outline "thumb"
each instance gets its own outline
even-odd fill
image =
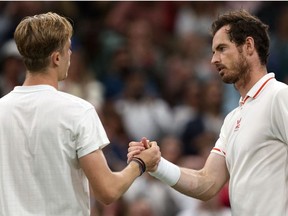
[[[141,141],[146,149],[150,148],[149,141],[146,137],[143,137],[141,140]]]
[[[158,146],[156,141],[151,141],[149,144],[150,147],[153,147]]]

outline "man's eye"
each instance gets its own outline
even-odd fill
[[[219,47],[219,51],[221,51],[221,52],[225,50],[225,47]]]

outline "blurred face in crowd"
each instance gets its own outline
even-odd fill
[[[226,25],[219,29],[216,33],[213,38],[212,44],[212,48],[213,56],[212,55],[211,63],[215,65],[218,72],[223,82],[232,84],[236,84],[240,80],[246,80],[249,73],[249,66],[244,53],[243,52],[242,46],[238,46],[230,40],[228,34],[229,26]]]

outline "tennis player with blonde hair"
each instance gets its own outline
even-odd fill
[[[24,18],[17,27],[14,34],[15,41],[27,69],[26,76],[23,86],[17,86],[9,93],[0,100],[0,215],[7,216],[30,216],[34,215],[49,216],[86,216],[90,215],[88,178],[96,198],[100,202],[108,204],[118,199],[129,187],[138,176],[146,171],[153,171],[160,159],[160,152],[156,143],[149,149],[142,152],[120,172],[112,172],[108,166],[102,149],[109,141],[101,122],[94,108],[90,103],[72,95],[58,91],[58,81],[65,79],[68,75],[68,69],[70,65],[72,27],[68,19],[52,12],[41,14]]]

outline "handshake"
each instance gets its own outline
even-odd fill
[[[151,172],[156,171],[156,170],[161,158],[161,154],[160,149],[156,142],[155,141],[151,142],[144,137],[140,142],[133,141],[129,143],[129,146],[127,156],[127,163],[129,163],[132,161],[134,161],[138,163],[140,168],[140,175],[141,175],[146,171]]]
[[[156,142],[154,141],[151,142],[144,137],[140,142],[133,141],[129,143],[129,146],[127,156],[127,163],[136,162],[139,166],[140,176],[147,171],[152,176],[173,187],[178,181],[180,177],[181,173],[180,168],[174,164],[164,159],[161,155],[160,149]]]

